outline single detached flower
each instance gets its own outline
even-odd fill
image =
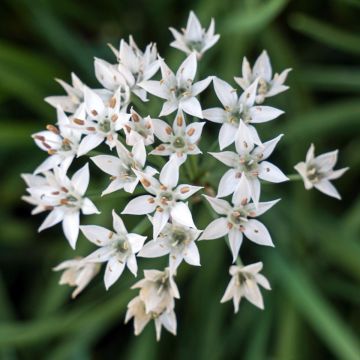
[[[279,74],[275,73],[274,77],[272,77],[272,69],[269,57],[265,49],[258,58],[255,63],[252,70],[251,67],[245,56],[242,64],[242,77],[234,77],[235,81],[245,90],[258,78],[259,79],[258,83],[256,99],[256,103],[264,103],[265,98],[274,96],[282,92],[286,91],[289,87],[284,84],[286,80],[288,73],[292,70],[289,68],[285,70]]]
[[[259,287],[259,285],[268,290],[271,290],[269,282],[263,275],[259,273],[262,269],[263,265],[261,261],[247,266],[231,266],[229,272],[232,277],[222,298],[221,303],[227,302],[232,299],[233,301],[235,314],[238,312],[241,298],[244,297],[251,303],[261,309],[264,309],[263,299]]]
[[[111,181],[108,187],[102,192],[102,196],[124,188],[125,192],[133,193],[139,181],[139,177],[133,170],[143,171],[151,176],[158,172],[153,168],[149,166],[144,168],[146,160],[146,152],[144,144],[142,140],[141,140],[135,144],[130,153],[118,140],[116,143],[117,156],[109,155],[98,155],[90,158],[103,172],[111,175],[110,179]]]
[[[123,272],[125,265],[137,277],[137,263],[135,254],[142,248],[146,237],[133,233],[128,233],[122,219],[112,210],[114,231],[111,231],[103,227],[92,225],[81,226],[81,230],[87,239],[96,245],[100,247],[100,248],[89,255],[85,259],[85,261],[98,263],[107,262],[107,264],[104,276],[104,282],[107,289],[117,281]]]
[[[84,258],[76,258],[71,260],[67,260],[61,263],[52,269],[55,271],[60,271],[64,270],[59,282],[60,285],[66,284],[75,288],[72,294],[72,298],[75,298],[78,294],[84,290],[84,289],[89,283],[98,273],[100,269],[100,264],[93,263],[84,261]]]
[[[220,238],[228,234],[229,243],[233,257],[233,262],[235,262],[239,252],[243,239],[243,234],[251,241],[260,245],[270,246],[274,246],[269,233],[265,226],[260,222],[254,218],[263,214],[279,201],[278,200],[267,202],[260,202],[257,207],[252,203],[248,203],[247,198],[243,198],[231,205],[226,200],[211,197],[204,195],[207,200],[216,213],[217,213],[223,216],[211,222],[204,230],[199,240],[207,240]]]
[[[171,223],[167,223],[156,240],[152,240],[146,243],[137,256],[148,258],[160,257],[165,255],[169,255],[169,268],[171,273],[175,273],[177,268],[184,259],[189,265],[200,266],[200,257],[198,249],[195,242],[201,233],[201,231],[177,223],[174,221]]]
[[[336,189],[329,180],[334,180],[340,177],[349,169],[348,167],[337,170],[333,169],[337,161],[338,155],[338,150],[322,154],[316,157],[314,153],[315,149],[314,145],[312,143],[306,155],[306,161],[298,163],[295,168],[304,180],[305,189],[309,190],[314,187],[318,190],[329,196],[339,199],[342,198]]]
[[[159,138],[163,143],[158,146],[149,154],[175,157],[180,163],[186,162],[187,154],[191,155],[202,154],[197,144],[201,136],[202,130],[205,122],[194,122],[186,126],[186,124],[182,111],[179,111],[173,123],[172,129],[164,120],[155,119],[153,120],[154,128],[154,132],[157,138]]]
[[[86,119],[73,119],[73,121],[86,135],[81,142],[78,149],[78,156],[84,155],[99,145],[105,140],[111,149],[116,145],[116,141],[118,137],[118,131],[122,129],[124,125],[130,119],[130,114],[121,111],[120,90],[118,89],[110,99],[109,101],[105,101],[93,91],[86,87],[84,91],[85,97]]]
[[[265,160],[271,155],[277,144],[283,135],[279,136],[258,146],[254,147],[254,143],[239,141],[235,141],[236,151],[238,152],[227,151],[216,153],[209,153],[230,168],[222,177],[219,184],[217,197],[224,197],[234,193],[237,197],[237,191],[244,192],[244,190],[239,188],[240,185],[248,187],[251,199],[257,204],[259,202],[261,187],[260,179],[263,180],[276,183],[287,181],[288,179],[279,168]],[[240,127],[245,125],[240,123]]]
[[[189,17],[187,23],[186,29],[182,29],[182,33],[178,32],[178,31],[171,27],[169,29],[173,35],[175,40],[169,45],[180,50],[188,54],[195,52],[199,60],[206,51],[213,46],[219,39],[220,35],[215,34],[215,23],[214,19],[211,19],[210,25],[207,31],[203,29],[197,17],[193,11],[190,11]]]
[[[138,85],[151,94],[166,100],[159,116],[165,116],[170,114],[178,109],[198,118],[203,118],[201,105],[196,96],[206,89],[212,80],[211,76],[203,80],[193,83],[197,69],[197,61],[195,53],[191,53],[183,62],[175,75],[165,63],[163,59],[159,60],[161,61],[160,65],[162,78],[160,81],[152,80],[142,82]]]
[[[158,235],[163,229],[170,218],[174,221],[189,227],[196,228],[189,208],[187,204],[183,202],[196,192],[200,190],[201,187],[184,184],[177,185],[179,178],[179,165],[176,160],[172,159],[165,164],[160,173],[159,180],[145,173],[134,170],[137,173],[144,188],[150,195],[145,195],[139,196],[131,200],[126,206],[122,213],[123,214],[141,215],[155,213],[153,217],[153,239],[157,239]]]
[[[244,130],[250,134],[255,144],[261,145],[261,141],[255,128],[252,124],[263,123],[274,119],[281,115],[283,111],[277,109],[269,106],[256,106],[255,101],[256,93],[259,79],[257,79],[238,97],[234,88],[226,82],[218,78],[214,78],[213,82],[216,94],[224,108],[211,108],[203,111],[204,118],[213,122],[222,124],[219,134],[219,145],[221,150],[233,143],[236,137],[240,122],[243,121],[246,126]],[[248,137],[248,135],[241,133],[242,136]]]
[[[153,119],[149,116],[144,117],[146,118],[141,117],[135,110],[131,109],[131,116],[128,122],[124,126],[124,130],[126,137],[126,144],[133,146],[140,141],[143,141],[146,146],[152,144],[154,141],[154,136]]]
[[[29,203],[36,206],[32,213],[33,214],[45,211],[50,211],[50,212],[40,227],[39,232],[62,222],[62,226],[65,236],[73,249],[75,247],[79,231],[80,210],[85,215],[100,213],[90,199],[84,197],[86,191],[89,183],[89,168],[87,163],[69,179],[63,169],[54,167],[53,171],[46,172],[43,176],[28,174],[23,174],[22,176],[28,186],[27,191],[30,196],[24,196],[23,199]]]
[[[47,151],[50,156],[41,164],[35,170],[34,174],[36,174],[50,170],[59,165],[63,168],[66,173],[77,153],[82,134],[81,131],[70,126],[71,122],[62,109],[58,105],[57,110],[57,126],[51,125],[47,125],[47,131],[42,131],[32,135],[35,142],[42,150]],[[85,117],[85,109],[82,104],[76,111],[74,117]]]

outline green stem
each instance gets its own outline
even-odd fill
[[[286,176],[289,178],[289,181],[301,181],[302,179],[301,175],[297,174],[291,174]]]

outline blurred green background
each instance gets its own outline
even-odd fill
[[[1,164],[0,251],[0,360],[25,359],[211,359],[344,359],[359,360],[360,290],[360,197],[358,193],[360,158],[360,32],[360,4],[359,0],[305,1],[267,0],[214,0],[192,1],[158,0],[149,1],[111,0],[98,1],[2,0],[0,16],[0,154]],[[179,336],[175,337],[164,332],[160,343],[156,343],[152,324],[138,338],[133,335],[132,324],[122,325],[127,303],[137,293],[128,289],[135,279],[127,273],[106,293],[101,274],[76,301],[69,300],[70,288],[56,285],[60,276],[50,269],[61,261],[74,256],[58,226],[37,235],[42,216],[30,217],[31,208],[20,200],[25,186],[18,174],[32,171],[45,157],[29,136],[55,120],[55,111],[43,101],[44,96],[63,93],[53,78],[58,77],[68,81],[72,70],[89,85],[96,86],[92,60],[94,56],[115,61],[106,43],[118,45],[119,39],[131,33],[142,48],[150,41],[157,42],[160,54],[175,68],[184,56],[168,46],[171,37],[168,26],[184,27],[191,8],[198,14],[204,26],[208,26],[211,17],[215,17],[217,33],[222,34],[219,43],[206,53],[200,69],[201,76],[213,74],[230,81],[240,74],[242,58],[245,54],[252,63],[264,48],[268,50],[275,72],[291,66],[289,81],[291,90],[267,102],[284,110],[286,114],[275,121],[259,126],[262,139],[268,139],[280,133],[286,134],[272,158],[286,174],[294,173],[293,165],[304,159],[307,148],[314,141],[318,153],[341,148],[338,167],[351,166],[350,171],[335,184],[343,196],[341,202],[314,191],[306,193],[301,182],[263,186],[263,199],[283,198],[278,205],[261,218],[271,232],[276,248],[264,248],[245,242],[241,250],[242,259],[246,263],[263,260],[265,273],[274,288],[271,292],[263,291],[266,309],[261,311],[243,300],[238,314],[234,315],[231,303],[220,305],[219,301],[229,279],[230,254],[223,240],[199,243],[202,268],[181,267],[178,281],[182,298],[176,304]],[[109,214],[113,207],[120,212],[124,205],[124,199],[111,200],[111,196],[95,203],[102,209],[102,216],[83,219],[85,223],[110,224]],[[202,229],[210,220],[204,209],[195,215],[195,221]],[[200,147],[204,150],[218,128],[210,126]],[[81,236],[76,254],[86,254],[92,248]],[[210,107],[218,103],[209,90],[201,99]],[[164,266],[165,258],[157,262],[143,259],[140,267]],[[128,217],[128,228],[135,226],[140,218]],[[213,177],[204,181],[215,182]]]

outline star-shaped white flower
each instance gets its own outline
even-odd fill
[[[265,226],[260,222],[254,218],[263,214],[279,201],[260,202],[256,208],[255,203],[248,203],[247,199],[243,198],[231,205],[226,200],[210,197],[205,195],[206,199],[214,210],[214,211],[223,216],[211,222],[203,232],[199,240],[208,240],[220,238],[228,234],[229,243],[233,257],[233,262],[235,262],[239,252],[243,239],[243,234],[251,241],[260,245],[270,246],[274,246],[269,233]]]
[[[86,87],[82,81],[73,73],[71,73],[72,86],[61,79],[55,79],[63,88],[68,95],[54,96],[50,96],[43,99],[52,106],[56,108],[60,106],[65,112],[73,114],[84,101],[84,88]],[[92,90],[105,99],[109,98],[111,96],[111,92],[110,92],[105,89]]]
[[[111,231],[103,227],[92,225],[80,226],[81,230],[87,239],[96,245],[100,247],[100,248],[89,255],[85,259],[85,261],[98,263],[107,262],[107,264],[104,276],[104,281],[106,289],[113,285],[119,278],[123,272],[125,265],[137,277],[137,263],[135,254],[142,248],[146,237],[133,233],[128,233],[122,219],[112,210],[114,231]]]
[[[141,117],[136,111],[131,108],[131,115],[130,119],[124,126],[124,130],[126,138],[126,144],[133,146],[141,140],[143,141],[146,146],[151,145],[154,141],[154,134],[153,119],[149,116],[144,117],[146,118]]]
[[[148,258],[160,257],[165,255],[169,255],[169,268],[171,273],[175,273],[177,268],[184,259],[189,265],[200,266],[200,257],[198,249],[195,243],[202,231],[185,226],[184,226],[173,221],[172,223],[167,223],[156,240],[152,240],[146,243],[137,256]]]
[[[59,282],[60,285],[66,284],[75,288],[72,294],[72,298],[75,298],[78,294],[84,290],[84,289],[89,283],[98,273],[100,269],[100,264],[93,263],[84,261],[84,258],[76,258],[74,259],[64,261],[52,269],[55,271],[60,271],[64,270]]]
[[[73,121],[86,135],[82,140],[78,149],[78,156],[84,155],[99,145],[105,140],[111,149],[115,146],[118,136],[118,131],[122,129],[124,125],[130,119],[130,114],[121,111],[120,90],[118,89],[110,99],[109,101],[103,101],[95,92],[88,88],[84,89],[85,99],[86,119],[73,119]]]
[[[42,176],[27,174],[23,174],[22,176],[28,186],[27,190],[30,195],[22,199],[36,206],[34,213],[38,213],[44,211],[50,211],[50,212],[40,227],[39,232],[62,222],[62,226],[65,236],[73,249],[75,247],[78,236],[79,230],[80,210],[85,215],[100,213],[90,199],[84,197],[86,191],[89,183],[89,171],[88,162],[83,167],[74,174],[70,180],[62,168],[53,168],[53,172],[47,172]]]
[[[139,295],[129,302],[127,308],[128,308],[125,319],[125,324],[134,317],[134,332],[136,336],[140,334],[149,322],[154,319],[156,331],[156,338],[158,342],[161,337],[161,331],[163,326],[167,330],[174,335],[176,335],[176,331],[177,325],[176,316],[174,310],[166,311],[159,313],[153,311],[147,313],[146,311],[144,302],[141,299]]]
[[[169,45],[180,50],[188,54],[195,52],[199,60],[205,52],[214,45],[219,39],[220,35],[215,34],[215,23],[214,19],[211,19],[210,25],[207,31],[203,29],[197,17],[193,11],[190,11],[189,17],[187,23],[186,29],[182,29],[182,33],[171,27],[169,29],[173,35],[175,40]]]
[[[312,189],[313,187],[327,195],[338,199],[342,198],[336,189],[329,180],[334,180],[340,177],[349,169],[348,167],[337,170],[333,169],[337,161],[338,154],[338,150],[322,154],[316,157],[314,153],[315,149],[314,145],[312,143],[306,155],[306,161],[298,163],[295,168],[302,177],[304,181],[305,187],[308,190]]]
[[[197,69],[197,61],[195,53],[191,53],[183,62],[175,75],[165,63],[163,59],[161,59],[160,68],[161,68],[162,80],[158,81],[154,80],[144,81],[138,85],[151,94],[166,100],[159,116],[165,116],[170,114],[178,109],[198,118],[203,118],[201,105],[196,96],[206,89],[212,80],[211,76],[203,80],[193,83]]]
[[[259,285],[268,290],[271,290],[269,282],[263,275],[259,273],[262,269],[263,265],[261,262],[256,263],[245,266],[231,266],[229,272],[232,277],[221,300],[221,304],[232,299],[234,306],[234,312],[238,313],[241,298],[244,297],[251,303],[261,309],[264,309],[263,299],[259,287]]]
[[[235,141],[236,149],[237,153],[231,151],[227,151],[216,153],[209,153],[230,168],[222,177],[219,184],[217,197],[224,197],[234,193],[235,199],[238,195],[238,192],[242,193],[247,190],[239,188],[243,186],[247,187],[251,198],[257,205],[260,197],[261,187],[260,179],[261,180],[277,183],[287,181],[288,179],[279,168],[266,160],[272,153],[276,145],[283,135],[279,135],[278,137],[266,142],[261,146],[255,146],[251,143],[245,143],[242,141]],[[246,126],[241,124],[240,126]]]
[[[153,239],[156,239],[170,218],[175,221],[183,225],[196,228],[189,208],[187,204],[183,202],[196,192],[200,190],[201,187],[184,184],[177,185],[179,178],[179,164],[173,158],[165,164],[160,173],[159,180],[145,173],[134,170],[137,173],[144,188],[150,195],[145,195],[139,196],[131,200],[126,206],[122,213],[123,214],[141,215],[155,213],[153,219]]]
[[[58,127],[51,125],[47,125],[47,131],[42,131],[37,133],[32,136],[38,146],[43,150],[47,151],[50,156],[41,164],[35,170],[34,174],[36,174],[50,170],[59,165],[64,169],[65,173],[71,164],[76,155],[81,138],[82,132],[70,126],[71,122],[62,109],[58,105],[57,110],[57,123]],[[76,118],[85,116],[85,110],[82,104],[76,111],[74,115]]]
[[[179,111],[173,123],[172,129],[164,120],[153,119],[154,131],[156,137],[160,139],[163,143],[156,147],[150,154],[168,156],[174,157],[181,163],[185,162],[188,154],[193,155],[201,154],[202,153],[197,145],[201,136],[202,130],[205,122],[194,122],[186,126],[186,124],[182,111]]]
[[[153,167],[148,166],[144,169],[146,158],[146,152],[144,144],[141,139],[139,142],[135,144],[130,153],[118,140],[116,144],[117,156],[107,155],[98,155],[90,158],[103,172],[104,172],[110,175],[111,184],[102,192],[102,196],[124,188],[125,192],[133,193],[139,181],[139,176],[133,171],[136,170],[142,171],[151,176],[155,175],[157,172]]]
[[[242,77],[234,77],[234,79],[245,91],[257,78],[259,79],[256,98],[256,103],[264,103],[265,98],[274,96],[285,91],[290,87],[284,85],[288,74],[293,69],[289,68],[283,71],[279,74],[275,73],[274,77],[272,77],[272,68],[269,57],[266,51],[264,50],[255,62],[253,69],[251,67],[246,57],[244,57],[242,65]]]
[[[238,131],[240,122],[243,121],[246,126],[244,129],[248,134],[243,133],[240,135],[247,137],[251,136],[255,144],[261,145],[261,141],[255,128],[252,124],[263,123],[274,119],[281,115],[283,111],[277,109],[269,106],[256,106],[255,103],[256,90],[258,85],[258,79],[256,80],[238,97],[234,88],[226,82],[218,78],[214,78],[213,82],[216,94],[224,108],[211,108],[203,111],[204,118],[213,122],[222,124],[219,134],[219,145],[221,150],[225,148],[234,142]]]

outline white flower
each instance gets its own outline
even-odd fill
[[[125,319],[126,324],[131,318],[134,318],[134,332],[136,336],[139,335],[150,320],[154,320],[155,324],[156,332],[156,338],[159,342],[161,335],[161,330],[163,325],[168,331],[174,335],[176,335],[176,331],[177,325],[176,316],[174,310],[166,311],[159,313],[152,311],[147,313],[145,309],[145,305],[139,296],[138,296],[129,302],[127,308],[128,308]]]
[[[238,195],[238,191],[243,194],[244,190],[239,187],[244,186],[248,187],[250,195],[256,205],[259,201],[261,188],[260,178],[262,180],[277,183],[289,180],[279,168],[266,160],[272,153],[276,145],[283,135],[279,135],[278,137],[266,142],[261,146],[254,147],[252,143],[245,143],[241,141],[235,141],[237,153],[229,151],[214,153],[209,153],[230,168],[222,177],[219,184],[217,197],[224,197],[234,193],[235,199]]]
[[[152,240],[146,243],[137,256],[151,258],[158,257],[169,254],[169,268],[171,273],[175,273],[177,268],[184,259],[189,265],[200,266],[200,257],[198,249],[195,243],[195,241],[199,236],[202,231],[195,229],[173,222],[171,223],[167,223],[156,240]]]
[[[318,190],[329,196],[339,199],[342,198],[330,181],[340,177],[349,169],[348,167],[337,170],[333,170],[334,167],[337,161],[338,154],[338,150],[322,154],[316,157],[314,153],[315,149],[314,145],[312,143],[306,155],[306,161],[298,163],[295,168],[303,178],[306,190],[308,190],[314,187]]]
[[[171,26],[169,29],[173,35],[175,40],[169,45],[180,50],[188,54],[195,52],[199,60],[206,51],[213,46],[219,39],[220,35],[214,34],[215,30],[215,22],[213,18],[207,31],[203,29],[197,17],[193,11],[190,11],[189,17],[187,23],[186,29],[182,29],[182,34],[173,28]]]
[[[187,154],[191,155],[202,154],[197,144],[201,136],[202,130],[205,122],[194,122],[186,126],[186,124],[182,111],[179,111],[173,123],[172,129],[165,121],[157,119],[153,119],[154,133],[163,143],[156,147],[150,154],[175,157],[180,163],[186,162]]]
[[[62,109],[58,105],[57,110],[57,123],[58,127],[51,125],[47,125],[47,131],[42,131],[32,135],[37,145],[43,150],[47,151],[50,156],[41,164],[35,170],[34,174],[36,174],[50,170],[59,165],[64,169],[65,173],[71,164],[76,155],[81,137],[81,132],[78,130],[70,127],[71,122]],[[84,117],[85,113],[84,106],[79,106],[75,113],[74,117]]]
[[[100,247],[100,248],[89,255],[85,259],[85,261],[98,263],[107,262],[107,264],[104,276],[104,282],[107,289],[115,283],[121,275],[126,265],[131,272],[137,277],[137,263],[135,254],[142,248],[146,237],[133,233],[128,233],[124,224],[120,217],[113,211],[113,227],[115,232],[99,226],[93,225],[87,225],[79,227],[88,240]]]
[[[154,136],[153,119],[150,118],[150,116],[146,116],[145,118],[141,117],[135,110],[131,109],[131,115],[130,119],[124,126],[124,130],[126,137],[126,144],[133,146],[141,140],[143,141],[145,145],[151,145],[154,141]]]
[[[85,96],[85,106],[87,115],[86,119],[73,119],[73,122],[79,126],[86,135],[81,142],[78,149],[78,156],[84,155],[99,145],[105,140],[111,149],[116,145],[116,141],[118,136],[118,132],[130,118],[130,114],[125,113],[120,110],[121,105],[120,96],[120,90],[118,89],[114,94],[109,101],[103,101],[95,92],[88,88],[85,88],[84,92]]]
[[[238,312],[241,298],[244,297],[254,305],[261,309],[264,309],[263,299],[258,285],[260,285],[267,290],[271,290],[269,282],[260,272],[263,266],[262,262],[258,262],[247,266],[231,266],[229,272],[232,277],[220,302],[223,303],[232,299],[233,301],[235,314]]]
[[[146,313],[153,312],[161,313],[164,311],[170,311],[174,309],[175,303],[174,298],[180,298],[179,292],[176,284],[173,278],[173,275],[167,267],[164,271],[154,270],[144,270],[144,278],[136,283],[131,287],[132,289],[139,288],[140,290],[139,296],[144,303]]]
[[[76,287],[72,294],[72,298],[75,298],[78,294],[84,290],[84,289],[89,283],[98,273],[100,269],[100,265],[95,263],[90,263],[85,261],[81,258],[77,258],[65,261],[56,266],[53,270],[58,271],[65,270],[61,276],[59,283],[60,285],[67,284],[72,287]]]
[[[218,78],[214,78],[213,82],[216,94],[224,108],[211,108],[203,111],[204,118],[216,123],[222,124],[219,134],[219,144],[221,150],[234,142],[240,122],[243,121],[246,126],[244,129],[248,134],[241,133],[242,137],[251,137],[256,145],[261,145],[261,141],[255,128],[252,124],[263,123],[274,119],[281,115],[283,111],[277,109],[269,106],[254,106],[255,101],[256,91],[258,84],[258,78],[238,97],[235,90],[226,82]]]
[[[161,81],[151,80],[142,82],[138,85],[151,94],[166,100],[159,116],[169,115],[177,109],[182,110],[190,115],[200,118],[203,118],[200,102],[196,98],[196,96],[206,89],[212,80],[212,76],[193,84],[197,68],[197,61],[195,53],[191,53],[183,62],[175,75],[169,68],[162,58],[160,66],[162,77]]]
[[[107,188],[102,192],[102,196],[124,188],[125,192],[133,193],[139,181],[139,176],[133,171],[136,170],[143,171],[152,177],[157,171],[148,165],[144,170],[144,166],[146,161],[146,152],[144,144],[142,140],[134,145],[130,153],[118,140],[116,144],[116,148],[118,156],[106,155],[98,155],[90,158],[102,171],[112,176],[110,178],[111,182]]]
[[[242,64],[242,77],[234,77],[235,80],[245,91],[258,77],[259,79],[257,90],[256,103],[262,103],[266,97],[271,97],[276,95],[282,92],[287,90],[289,87],[283,84],[286,80],[288,74],[291,70],[290,68],[285,70],[279,74],[275,73],[274,77],[272,79],[272,69],[269,57],[265,49],[258,58],[255,63],[252,70],[251,67],[245,56]]]
[[[139,49],[131,35],[129,38],[129,43],[122,39],[120,43],[120,48],[118,52],[114,47],[110,46],[118,60],[119,64],[117,65],[117,69],[123,77],[133,93],[139,97],[143,101],[147,101],[146,91],[137,85],[141,82],[148,80],[153,77],[158,70],[160,65],[159,61],[157,58],[157,51],[156,44],[150,43],[143,52]]]
[[[239,199],[233,206],[223,199],[214,198],[207,196],[205,196],[211,207],[219,214],[224,216],[219,218],[218,218],[210,223],[203,232],[199,240],[205,240],[216,239],[228,235],[229,243],[233,257],[233,262],[235,262],[239,252],[243,239],[243,234],[251,241],[260,245],[270,246],[274,246],[269,233],[265,226],[260,222],[254,218],[263,214],[279,201],[260,202],[257,207],[253,203],[249,203],[246,198]]]
[[[55,79],[63,88],[68,95],[56,96],[50,96],[43,99],[52,106],[56,108],[59,106],[67,113],[75,113],[78,108],[84,101],[84,90],[85,84],[73,73],[71,73],[72,85],[67,84],[67,83],[60,79]],[[111,93],[104,89],[92,90],[105,99],[110,97]]]
[[[86,191],[89,183],[89,168],[87,163],[69,179],[63,169],[54,167],[53,172],[45,172],[44,177],[30,174],[23,174],[22,176],[28,186],[27,190],[30,195],[22,198],[31,204],[37,205],[32,214],[51,210],[40,227],[39,232],[61,222],[64,233],[72,248],[75,248],[79,230],[80,209],[84,215],[99,213],[97,209],[90,199],[84,197]]]
[[[166,163],[160,173],[159,180],[145,173],[139,172],[134,169],[134,172],[137,173],[145,190],[151,194],[139,196],[131,200],[121,214],[127,214],[140,215],[149,214],[155,212],[153,219],[153,239],[157,239],[159,234],[170,218],[175,221],[183,225],[196,228],[189,208],[187,203],[182,202],[201,189],[201,187],[184,184],[177,185],[179,177],[179,164],[173,159]]]

